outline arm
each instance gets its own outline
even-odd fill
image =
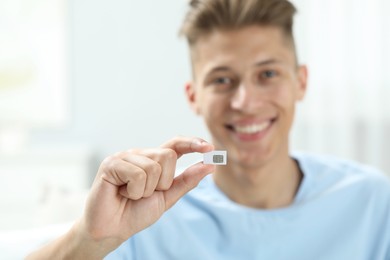
[[[116,154],[105,159],[99,169],[91,189],[83,216],[66,234],[28,256],[27,259],[101,259],[116,248],[134,234],[146,228],[158,220],[162,214],[181,198],[185,194],[197,185],[201,179],[214,170],[214,166],[198,163],[186,169],[181,175],[174,177],[177,159],[187,153],[197,152],[204,153],[212,150],[213,146],[198,138],[177,137],[155,149],[148,149],[132,150]]]

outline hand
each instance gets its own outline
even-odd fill
[[[79,227],[94,241],[111,241],[114,248],[131,236],[149,226],[159,219],[163,213],[167,210],[184,195],[198,184],[200,180],[213,171],[215,166],[198,163],[186,169],[181,175],[174,177],[177,159],[187,153],[197,152],[204,153],[212,150],[213,146],[198,138],[177,137],[164,144],[159,148],[132,150],[119,153],[105,159],[99,169],[88,200],[85,213]]]

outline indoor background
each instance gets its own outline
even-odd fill
[[[191,76],[186,42],[177,35],[186,7],[186,0],[156,1],[115,0],[109,1],[93,0],[0,0],[0,231],[8,237],[12,232],[71,221],[81,213],[85,190],[89,187],[102,159],[115,152],[136,147],[153,147],[176,135],[198,136],[210,140],[201,120],[190,111],[184,96],[183,85]],[[390,173],[390,137],[390,41],[390,1],[384,0],[294,0],[299,11],[296,17],[295,31],[299,60],[309,66],[309,88],[305,100],[299,105],[291,138],[291,150],[303,150],[334,155],[366,163]],[[180,159],[179,166],[183,168],[202,157],[195,155]]]

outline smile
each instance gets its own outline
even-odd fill
[[[226,125],[227,128],[237,134],[240,138],[241,139],[246,139],[261,138],[265,133],[271,126],[276,119],[277,118],[273,118],[268,120],[260,122],[252,122],[232,124]]]
[[[268,127],[271,123],[271,121],[270,120],[259,124],[254,124],[243,126],[235,126],[232,128],[236,131],[235,132],[243,134],[254,134],[262,131]]]

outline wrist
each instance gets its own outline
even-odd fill
[[[94,238],[87,230],[81,220],[75,224],[67,234],[65,239],[69,247],[68,253],[64,257],[64,259],[102,259],[108,254],[115,249],[120,246],[123,241],[119,239],[115,238]]]

